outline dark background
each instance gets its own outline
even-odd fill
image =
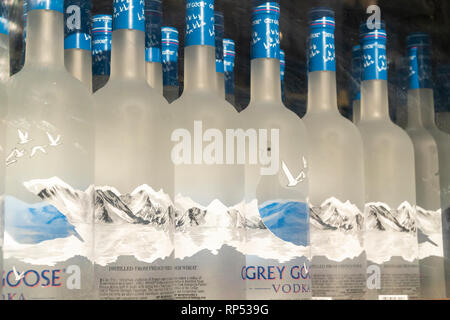
[[[307,14],[308,9],[315,6],[330,6],[336,11],[336,44],[338,103],[341,113],[346,116],[351,117],[351,98],[349,92],[351,77],[351,47],[358,43],[359,34],[358,30],[359,24],[369,16],[365,12],[368,5],[377,4],[381,9],[382,20],[386,22],[388,37],[388,49],[391,117],[395,120],[404,110],[407,81],[405,71],[401,64],[406,51],[405,46],[405,39],[408,33],[416,31],[423,31],[431,34],[433,42],[433,68],[435,72],[441,66],[450,63],[450,1],[446,0],[325,0],[321,1],[305,0],[280,0],[281,9],[280,30],[282,34],[280,47],[286,51],[286,74],[285,78],[286,92],[285,104],[302,117],[305,112],[307,85],[305,63],[305,44],[308,33]],[[237,54],[235,68],[236,90],[236,102],[239,107],[244,108],[249,102],[250,68],[251,0],[215,0],[216,10],[223,12],[225,17],[225,37],[235,40]],[[163,0],[163,24],[177,28],[180,33],[180,82],[183,82],[183,60],[185,0]],[[16,25],[11,35],[12,59],[12,69],[14,73],[21,69],[22,33],[21,10],[22,0],[1,0],[13,2],[12,18]],[[112,14],[112,0],[93,0],[93,14]],[[437,111],[449,111],[448,95],[437,103]],[[437,85],[445,85],[446,81],[438,80]],[[443,91],[448,92],[448,87]]]

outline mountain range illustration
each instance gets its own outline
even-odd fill
[[[392,209],[387,205],[383,203],[370,203],[366,205],[366,230],[394,231],[401,232],[413,233],[417,231],[415,220],[414,211],[411,205],[404,201],[397,209]]]

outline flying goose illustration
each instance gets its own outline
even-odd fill
[[[54,146],[53,147],[57,146],[61,144],[60,139],[61,141],[61,135],[59,135],[55,138],[49,133],[47,131],[47,135],[50,142],[50,146]]]
[[[21,280],[24,276],[25,271],[23,271],[23,272],[19,274],[16,269],[14,265],[13,268],[13,272],[15,277],[15,281],[17,281]]]
[[[39,151],[43,152],[45,154],[47,153],[45,149],[44,150],[44,146],[35,146],[34,148],[33,146],[31,153],[30,158],[32,157]]]
[[[19,144],[25,144],[31,141],[31,139],[29,139],[29,135],[28,132],[23,132],[19,129],[18,128],[19,141],[20,139]]]
[[[297,177],[298,178],[294,178],[284,161],[282,161],[282,168],[288,180],[288,187],[294,187],[298,185],[302,180],[306,178],[306,176],[303,170],[300,173]]]

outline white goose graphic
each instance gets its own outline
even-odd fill
[[[19,140],[19,144],[26,144],[32,140],[30,138],[29,140],[29,136],[28,132],[22,132],[19,128],[18,130]]]
[[[288,180],[288,187],[294,187],[296,186],[306,178],[306,176],[303,170],[300,173],[296,178],[294,178],[284,161],[282,161],[282,168]]]
[[[30,157],[31,158],[39,151],[40,151],[45,154],[47,153],[45,149],[44,150],[44,146],[35,146],[34,148],[33,146]]]
[[[23,271],[23,272],[19,274],[16,269],[14,265],[13,268],[13,272],[15,277],[15,281],[17,281],[21,280],[24,276],[25,271]]]
[[[60,139],[61,141],[61,135],[59,135],[55,138],[49,133],[47,131],[47,135],[50,142],[50,146],[55,147],[61,144]]]

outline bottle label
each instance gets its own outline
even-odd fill
[[[403,202],[397,209],[393,209],[384,203],[379,202],[375,203],[367,203],[365,207],[365,233],[364,240],[367,256],[367,284],[369,297],[373,298],[378,295],[407,295],[413,298],[418,297],[420,285],[418,257],[418,237],[416,221],[417,218],[416,209],[407,202]]]
[[[146,41],[146,62],[154,62],[161,63],[161,35],[162,13],[162,5],[161,0],[151,0],[145,2],[145,9]]]
[[[362,74],[362,65],[361,52],[361,48],[358,44],[358,46],[353,47],[352,66],[351,93],[353,100],[360,100],[360,85]]]
[[[382,29],[376,29],[373,31],[371,31],[363,35],[362,43],[363,65],[363,81],[370,80],[387,80],[387,68],[388,70],[386,51],[386,38],[387,40],[386,32]]]
[[[93,269],[93,211],[94,197],[93,186],[83,191],[77,190],[57,177],[47,179],[26,181],[23,185],[26,189],[37,197],[41,201],[30,204],[13,196],[5,196],[5,234],[4,247],[5,269],[3,284],[4,289],[3,298],[8,300],[41,298],[52,299],[78,299],[88,296],[92,293]],[[15,165],[22,160],[21,154],[28,151],[15,149],[14,155],[8,157],[9,165]],[[57,137],[52,145],[62,144]],[[31,153],[35,158],[41,151],[36,151]]]
[[[92,34],[93,38],[97,38],[95,37],[100,36],[102,37],[106,35],[111,35],[112,29],[112,16],[108,15],[97,15],[93,17]]]
[[[409,89],[432,88],[432,77],[431,56],[430,47],[425,45],[416,45],[408,48],[409,60]]]
[[[186,0],[186,46],[201,45],[215,46],[214,14],[214,0]]]
[[[279,27],[280,7],[278,3],[274,2],[268,2],[258,6],[253,9],[252,22],[251,56],[252,59],[265,58],[269,58],[280,59],[280,42]]]
[[[163,71],[163,84],[166,86],[174,86],[178,85],[178,51],[179,45],[178,36],[178,32],[176,29],[168,27],[162,27],[162,49]]]
[[[130,29],[137,30],[145,32],[145,14],[144,10],[145,2],[144,0],[114,0],[113,15],[113,30],[126,29]]]
[[[272,200],[259,203],[256,199],[246,204],[245,219],[246,240],[245,245],[246,264],[241,271],[241,277],[246,283],[246,299],[303,299],[311,298],[311,281],[309,259],[310,255],[309,236],[309,210],[307,204],[294,200]]]
[[[328,199],[318,206],[310,205],[310,227],[312,260],[311,273],[313,296],[318,297],[331,297],[335,299],[363,299],[366,291],[366,258],[363,240],[364,218],[360,210],[349,201],[343,202],[333,197]]]
[[[35,10],[50,10],[57,11],[63,13],[64,5],[64,0],[27,0],[28,7],[28,11]]]
[[[336,71],[335,52],[335,37],[334,39],[335,21],[333,17],[324,17],[319,19],[313,20],[310,24],[310,32],[308,44],[308,60],[309,72],[322,71]]]
[[[64,49],[78,49],[91,50],[91,10],[92,6],[90,1],[70,0],[71,1],[65,1],[64,22],[65,21],[65,34]]]

